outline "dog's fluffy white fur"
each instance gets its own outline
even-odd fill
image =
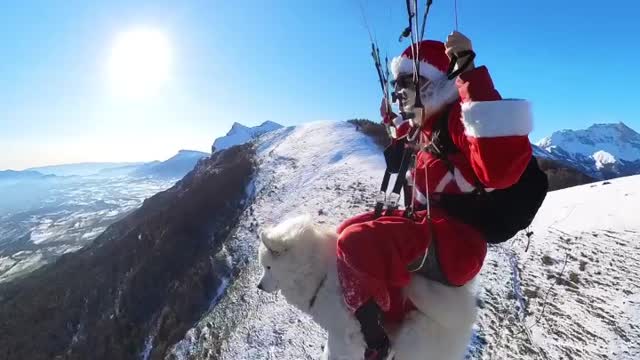
[[[358,321],[346,308],[341,287],[337,277],[335,249],[337,237],[335,231],[316,226],[309,216],[299,216],[284,221],[276,226],[262,232],[259,259],[264,271],[259,288],[268,292],[281,292],[288,302],[309,315],[329,334],[322,359],[362,359],[365,346]],[[472,284],[457,288],[448,287],[415,275],[405,292],[418,309],[408,314],[403,322],[396,328],[389,328],[395,360],[419,359],[424,360],[459,360],[463,358],[471,335],[471,330],[477,314],[475,298],[472,292]]]

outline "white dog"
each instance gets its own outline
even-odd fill
[[[347,310],[337,276],[336,263],[336,232],[330,229],[321,228],[313,224],[309,216],[300,216],[285,221],[274,227],[262,232],[259,259],[265,272],[257,288],[272,293],[279,290],[288,302],[309,315],[328,332],[328,339],[324,351],[323,359],[347,360],[354,359],[363,359],[365,344],[357,319]],[[471,330],[477,314],[476,302],[469,285],[457,288],[448,287],[415,275],[405,293],[419,310],[409,313],[397,329],[388,329],[392,343],[394,360],[462,360],[471,335]]]

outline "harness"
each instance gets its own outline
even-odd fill
[[[374,209],[376,217],[384,214],[389,215],[398,209],[401,192],[404,188],[405,202],[404,216],[412,219],[415,208],[415,191],[408,193],[404,177],[408,170],[415,168],[416,150],[420,148],[420,131],[424,108],[421,100],[419,43],[423,40],[428,16],[433,0],[427,0],[420,29],[418,14],[418,0],[406,0],[406,4],[408,24],[399,37],[399,41],[405,38],[410,38],[413,63],[413,84],[415,88],[414,111],[410,114],[401,113],[402,117],[411,121],[412,129],[406,137],[399,139],[395,139],[393,126],[390,117],[392,113],[389,99],[399,102],[400,108],[403,107],[402,98],[396,95],[396,91],[389,91],[389,82],[388,59],[385,57],[386,72],[383,68],[377,44],[371,35],[362,6],[361,11],[371,42],[371,52],[383,95],[384,100],[385,118],[383,122],[392,141],[391,145],[385,149],[384,154],[387,165],[376,201]],[[446,77],[450,80],[461,74],[475,58],[475,54],[471,49],[452,55]],[[393,189],[387,198],[387,192],[392,174],[398,174]],[[448,113],[444,113],[437,122],[444,122],[444,126],[437,126],[443,129],[447,129]],[[428,220],[431,221],[430,204],[429,194],[425,194],[427,199],[426,207]],[[466,58],[465,63],[456,69],[459,58]],[[454,8],[456,18],[455,22],[457,30],[457,1]],[[436,149],[431,138],[427,146]],[[441,140],[452,142],[448,135]],[[434,151],[436,156],[442,152]],[[431,152],[428,147],[425,151]],[[446,158],[445,163],[450,164]],[[410,198],[411,204],[406,200]],[[414,183],[411,189],[415,189]],[[429,177],[425,176],[427,182]]]
[[[385,149],[385,158],[387,165],[374,210],[376,218],[382,216],[391,216],[399,207],[400,190],[404,189],[405,201],[405,209],[402,216],[415,221],[415,210],[427,210],[427,224],[429,228],[431,243],[424,254],[409,264],[408,269],[412,272],[448,286],[455,286],[448,281],[441,270],[436,247],[437,237],[433,227],[430,215],[429,199],[431,195],[427,194],[427,205],[423,208],[415,206],[415,175],[414,182],[411,188],[411,202],[407,202],[408,193],[405,175],[409,169],[415,169],[415,161],[418,151],[423,151],[433,154],[446,163],[453,174],[453,165],[449,159],[450,149],[457,149],[448,133],[448,127],[449,111],[444,111],[434,124],[432,136],[427,145],[416,147],[407,140],[398,141]],[[392,173],[396,173],[397,177],[391,194],[387,198],[386,195]]]
[[[309,309],[312,309],[314,305],[317,298],[317,296],[320,290],[323,286],[328,276],[328,274],[325,274],[314,292],[314,293],[310,300],[309,305]]]
[[[378,47],[372,36],[361,6],[363,18],[371,41],[371,54],[373,58],[384,99],[385,118],[384,123],[392,142],[384,151],[386,163],[386,168],[374,208],[375,217],[392,215],[398,210],[401,191],[404,191],[405,204],[404,217],[413,220],[415,212],[416,188],[414,175],[410,195],[405,176],[409,170],[415,168],[416,155],[419,150],[440,154],[447,157],[443,152],[432,152],[437,146],[431,138],[426,147],[421,147],[420,140],[421,125],[424,109],[421,98],[419,48],[419,42],[424,39],[427,17],[432,4],[432,0],[427,0],[420,30],[418,22],[418,0],[406,0],[408,24],[400,36],[399,41],[405,38],[410,38],[412,54],[414,59],[413,80],[416,92],[412,114],[402,114],[403,118],[411,120],[412,128],[406,137],[399,139],[395,139],[395,129],[392,125],[389,117],[391,113],[390,96],[394,103],[397,99],[402,109],[402,99],[389,89],[389,82],[388,59],[385,57],[386,72],[383,69]],[[429,247],[422,256],[409,266],[410,271],[423,275],[430,279],[449,285],[442,273],[439,265],[436,246],[436,235],[432,227],[431,211],[427,167],[425,167],[425,178],[427,182],[426,207],[426,219],[432,241]],[[458,76],[475,59],[475,52],[468,50],[452,56],[447,75],[450,80]],[[391,193],[386,196],[392,174],[398,174]],[[466,57],[465,65],[455,69],[459,57]],[[441,117],[438,121],[448,125],[448,110]],[[436,136],[446,141],[451,141],[447,130],[447,136]],[[453,167],[446,158],[445,163],[449,164],[453,173]],[[457,30],[457,2],[455,9]]]
[[[384,154],[387,165],[374,208],[375,217],[386,216],[397,216],[401,191],[404,191],[405,209],[402,216],[415,221],[415,210],[426,210],[426,219],[432,241],[425,253],[409,265],[409,270],[446,285],[452,285],[447,282],[440,269],[437,251],[437,238],[432,226],[431,211],[432,200],[446,213],[481,232],[488,243],[495,244],[506,241],[531,224],[548,191],[548,179],[539,167],[534,156],[530,158],[526,169],[516,184],[504,189],[489,190],[475,177],[472,191],[459,194],[429,194],[429,183],[428,166],[424,167],[426,184],[426,204],[416,207],[416,176],[413,176],[413,186],[407,185],[405,177],[408,170],[415,169],[417,151],[425,151],[440,159],[456,179],[456,169],[450,159],[451,155],[460,152],[450,135],[448,124],[449,114],[446,112],[432,124],[432,133],[426,144],[421,144],[419,136],[424,110],[421,100],[419,43],[424,37],[425,25],[432,0],[427,0],[420,33],[418,23],[418,0],[406,0],[408,19],[408,24],[399,39],[410,38],[411,44],[410,51],[414,62],[412,79],[403,79],[403,84],[389,81],[388,61],[385,57],[386,68],[384,72],[377,45],[372,37],[363,12],[363,16],[372,45],[372,54],[383,94],[383,121],[392,143],[385,149]],[[475,60],[475,52],[468,50],[451,55],[447,76],[450,81],[461,74]],[[403,102],[412,97],[392,90],[412,86],[406,81],[413,82],[415,97],[413,107],[405,107]],[[394,120],[407,120],[411,126],[408,135],[398,138]],[[397,101],[401,111],[397,119],[391,110],[391,101]],[[392,174],[398,174],[391,193],[387,193]],[[455,25],[457,31],[457,1],[454,1]],[[404,122],[398,122],[398,127],[404,135]],[[389,89],[390,84],[396,89]]]

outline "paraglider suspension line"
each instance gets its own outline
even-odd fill
[[[455,26],[455,30],[458,31],[458,11],[457,0],[454,0],[454,8]]]

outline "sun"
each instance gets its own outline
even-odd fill
[[[169,42],[165,34],[157,29],[147,28],[136,28],[119,34],[115,37],[108,64],[108,71],[111,88],[116,95],[134,98],[142,98],[156,93],[168,81],[171,64],[171,50]]]

